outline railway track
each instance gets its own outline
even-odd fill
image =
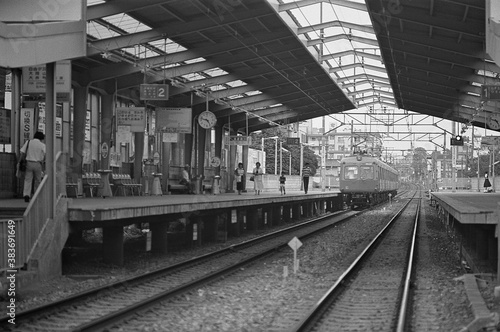
[[[399,331],[408,331],[406,320],[415,244],[421,198],[409,200],[407,204],[389,221],[387,225],[369,244],[336,282],[297,324],[289,331]]]
[[[292,235],[300,238],[313,235],[361,213],[360,211],[345,211],[345,212],[326,215],[294,226],[267,234],[225,249],[208,254],[174,265],[109,285],[90,290],[51,304],[23,312],[19,312],[16,316],[16,325],[8,324],[6,318],[0,319],[0,329],[7,331],[89,331],[105,327],[166,299],[174,297],[238,269],[242,266],[286,246]]]

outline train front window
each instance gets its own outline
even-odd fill
[[[344,179],[351,180],[357,179],[358,177],[358,167],[356,166],[345,166],[344,171]]]
[[[360,178],[363,179],[373,179],[373,167],[371,166],[361,166],[360,169]]]

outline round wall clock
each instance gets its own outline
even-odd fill
[[[210,160],[210,164],[212,167],[216,167],[220,166],[221,162],[220,158],[216,156],[212,156]]]
[[[198,120],[199,125],[203,128],[206,129],[212,128],[216,123],[217,121],[215,114],[209,111],[204,111],[199,115]]]
[[[487,123],[490,128],[491,129],[496,130],[500,129],[500,115],[492,115],[488,120],[488,122]]]

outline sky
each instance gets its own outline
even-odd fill
[[[297,8],[291,11],[300,26],[307,27],[324,22],[332,22],[341,21],[340,27],[333,24],[323,30],[325,41],[323,48],[323,55],[334,54],[333,58],[325,60],[327,66],[331,68],[341,68],[331,75],[337,79],[340,86],[351,86],[345,90],[353,93],[353,82],[357,92],[371,87],[368,83],[360,84],[356,81],[352,82],[349,76],[358,75],[364,73],[368,76],[382,77],[387,78],[387,74],[383,71],[369,69],[379,67],[384,68],[381,57],[377,59],[376,55],[381,55],[377,45],[363,42],[363,40],[376,40],[375,35],[368,31],[362,31],[356,28],[350,29],[348,24],[371,26],[371,21],[366,11],[343,7],[332,2],[318,2],[305,7]],[[449,148],[452,134],[453,122],[435,117],[410,112],[411,115],[405,115],[405,111],[397,108],[393,98],[385,98],[386,93],[392,95],[392,89],[386,85],[378,85],[374,81],[376,88],[370,93],[366,93],[369,101],[374,102],[371,114],[367,106],[360,105],[356,110],[325,116],[326,127],[330,129],[330,124],[334,122],[337,127],[337,131],[350,131],[352,122],[354,131],[376,132],[384,135],[384,147],[397,153],[414,148],[422,147],[429,151],[440,150],[444,147]],[[472,128],[463,128],[462,124],[455,123],[455,133],[472,139]],[[354,50],[375,55],[374,57],[359,58],[351,53],[336,56],[347,50]],[[497,136],[499,133],[481,128],[475,128],[475,135],[488,135]],[[321,33],[316,28],[306,34],[311,40],[318,39]],[[313,127],[322,128],[323,124],[323,117],[313,119]],[[333,36],[349,34],[353,37],[349,40],[345,38],[327,38]],[[363,63],[371,66],[358,66],[342,69],[347,65]],[[348,1],[364,5],[364,0],[349,0]],[[284,3],[292,3],[296,0],[283,0]],[[388,107],[386,103],[393,103],[394,107]]]

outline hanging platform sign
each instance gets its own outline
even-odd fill
[[[286,140],[287,145],[292,145],[299,146],[300,144],[300,138],[296,137],[288,137]]]
[[[143,100],[168,100],[169,98],[169,85],[165,84],[141,84],[140,87],[140,99]]]
[[[163,108],[159,107],[161,108],[156,108],[156,118],[155,129],[156,133],[192,133],[192,108]]]
[[[500,100],[500,85],[482,85],[481,88],[481,100]]]
[[[30,94],[45,94],[46,90],[46,65],[38,65],[36,66],[22,67],[22,87],[23,93]],[[56,102],[70,102],[71,82],[71,63],[68,59],[64,61],[59,61],[56,63],[55,74],[55,80]]]
[[[226,145],[251,145],[252,139],[251,141],[251,136],[227,136],[225,137],[226,141]]]
[[[130,132],[144,132],[146,124],[146,112],[144,107],[117,107],[116,110],[116,120],[117,126],[130,126]]]

